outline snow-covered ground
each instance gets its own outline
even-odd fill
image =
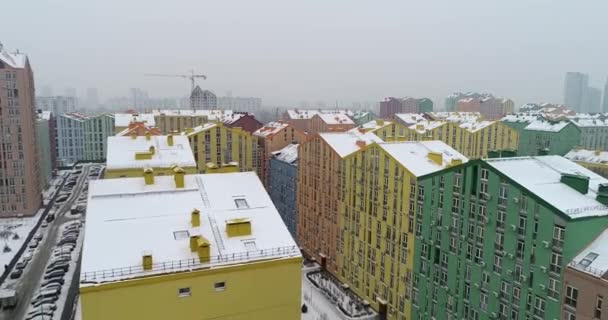
[[[0,265],[3,271],[5,265],[8,265],[25,241],[28,234],[36,224],[44,209],[40,209],[35,216],[29,217],[0,219]]]

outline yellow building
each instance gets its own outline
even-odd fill
[[[258,144],[257,140],[252,134],[237,127],[231,128],[224,125],[221,123],[208,123],[192,128],[187,129],[181,134],[189,140],[195,160],[201,173],[219,173],[241,171],[256,171],[258,168]]]
[[[155,119],[153,114],[147,113],[136,114],[128,113],[118,113],[114,115],[115,125],[114,127],[115,131],[114,133],[117,134],[129,128],[130,122],[139,122],[143,123],[147,127],[155,127]]]
[[[239,320],[295,320],[301,318],[301,254],[256,174],[252,172],[202,175],[184,175],[183,170],[177,169],[174,176],[100,180],[91,182],[87,210],[87,221],[83,247],[80,280],[81,317],[85,320],[179,319],[184,320],[222,319]]]
[[[492,121],[482,120],[480,116],[474,113],[431,113],[429,118],[444,120],[429,120],[407,116],[401,117],[413,120],[406,129],[404,135],[406,141],[440,140],[457,150],[467,157],[472,158],[487,158],[490,151],[516,151],[519,141],[519,132],[499,121]]]
[[[357,128],[351,129],[351,130],[357,130],[365,132],[369,132],[373,133],[384,141],[387,142],[398,141],[402,141],[406,140],[406,127],[400,123],[394,121],[390,121],[381,119],[377,119],[363,124]]]
[[[339,217],[339,231],[338,278],[343,282],[348,284],[355,293],[370,302],[373,308],[390,319],[397,320],[409,318],[411,305],[413,283],[415,230],[415,213],[422,211],[422,206],[417,200],[422,186],[419,182],[420,177],[468,161],[464,156],[441,141],[422,141],[415,142],[373,143],[365,147],[364,151],[355,153],[345,160],[343,176],[344,182],[344,194]]]
[[[608,178],[608,151],[595,150],[581,149],[573,149],[564,156],[566,158],[577,163],[586,168],[604,177]]]
[[[177,135],[153,136],[148,133],[143,136],[129,135],[131,136],[118,136],[108,137],[108,152],[106,162],[106,167],[103,178],[135,177],[141,177],[145,169],[151,169],[154,175],[171,175],[174,167],[180,166],[187,174],[198,173],[196,163],[187,137]]]
[[[193,128],[209,122],[222,122],[224,119],[232,117],[234,111],[228,110],[191,110],[188,109],[184,110],[153,110],[152,113],[157,127],[165,134],[173,132],[182,132],[189,128]]]

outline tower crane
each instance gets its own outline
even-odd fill
[[[144,74],[147,76],[168,77],[175,77],[180,78],[189,79],[191,83],[191,87],[190,94],[194,91],[195,86],[197,77],[198,78],[207,79],[207,76],[202,74],[196,74],[195,75],[194,70],[191,70],[190,74]],[[191,105],[191,108],[193,108],[193,105]]]

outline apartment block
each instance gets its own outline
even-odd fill
[[[314,115],[311,119],[310,126],[308,134],[314,134],[322,132],[344,132],[349,130],[355,127],[355,122],[351,118],[344,114],[339,113],[333,114],[329,114],[321,113]]]
[[[345,162],[349,157],[363,149],[368,143],[383,141],[372,133],[364,133],[357,130],[341,133],[320,133],[300,145],[298,150],[297,203],[298,222],[297,227],[297,243],[305,254],[317,260],[322,266],[336,276],[338,272],[339,222],[341,206],[345,196],[345,188],[347,183]]]
[[[143,177],[144,173],[148,172],[153,176],[172,175],[175,167],[179,167],[187,174],[193,174],[198,173],[197,165],[187,137],[179,135],[153,136],[148,134],[143,136],[129,135],[131,136],[115,136],[107,138],[108,150],[104,178]]]
[[[81,318],[85,320],[126,319],[177,319],[192,320],[199,319],[270,320],[297,319],[301,318],[301,254],[256,174],[252,172],[197,175],[187,175],[178,167],[171,176],[155,176],[149,173],[146,177],[97,180],[90,183],[80,277]]]
[[[416,275],[414,268],[419,256],[415,254],[415,231],[418,225],[414,222],[419,215],[430,217],[431,212],[422,212],[429,209],[419,203],[427,183],[423,177],[448,167],[457,166],[467,161],[466,157],[444,143],[439,141],[421,141],[417,142],[372,143],[361,152],[357,152],[345,159],[339,177],[347,182],[343,185],[339,215],[338,274],[339,279],[348,285],[356,294],[364,299],[386,319],[418,319],[410,316],[414,312],[411,307],[415,285],[412,281]]]
[[[100,115],[90,116],[84,123],[83,129],[84,131],[84,159],[89,160],[102,160],[106,159],[107,151],[107,138],[114,135],[114,116],[109,114],[98,114]]]
[[[39,177],[40,189],[43,190],[47,187],[53,176],[54,162],[52,155],[53,155],[53,144],[55,138],[52,134],[51,111],[43,111],[38,113],[36,124],[36,140],[39,157],[38,161],[39,169]]]
[[[283,115],[282,120],[292,125],[299,130],[306,133],[311,133],[313,129],[312,120],[315,115],[331,115],[338,116],[340,120],[345,118],[342,116],[350,117],[355,116],[353,112],[349,110],[336,109],[322,110],[314,110],[292,109],[286,111]],[[316,132],[322,132],[317,127]]]
[[[134,122],[137,123],[142,123],[149,127],[156,127],[155,116],[151,113],[118,113],[114,114],[115,122],[115,133],[117,134],[121,132],[130,127],[130,124]]]
[[[240,97],[227,96],[223,97],[217,97],[218,104],[218,108],[223,109],[231,110],[235,110],[241,112],[245,112],[254,114],[262,110],[262,99],[254,97]]]
[[[295,143],[299,144],[303,142],[307,139],[307,135],[290,123],[280,121],[266,124],[252,134],[256,137],[258,142],[258,160],[259,162],[256,167],[258,175],[268,188],[268,176],[270,159],[274,151],[280,150],[290,144]]]
[[[363,124],[356,128],[349,130],[354,131],[356,130],[373,133],[377,136],[383,141],[389,142],[394,141],[401,141],[405,140],[405,134],[406,130],[404,126],[399,123],[395,121],[392,121],[380,119],[377,119]]]
[[[114,135],[114,119],[113,115],[105,114],[90,116],[79,113],[69,113],[56,116],[57,152],[57,160],[59,165],[66,166],[81,160],[102,160],[106,158],[107,150],[107,137]]]
[[[555,121],[527,115],[513,115],[502,118],[501,122],[519,131],[519,143],[517,149],[517,155],[522,156],[547,155],[564,155],[580,143],[581,139],[581,130],[567,119],[563,119]]]
[[[608,114],[576,114],[578,115],[568,117],[573,124],[580,129],[580,142],[578,146],[588,149],[601,150],[608,150]]]
[[[603,177],[608,178],[608,151],[594,150],[585,149],[579,148],[575,148],[567,153],[564,157],[594,172]]]
[[[254,115],[246,112],[233,112],[235,113],[228,114],[220,119],[223,124],[229,127],[234,128],[238,127],[242,129],[247,132],[252,133],[256,131],[264,125],[256,119]]]
[[[446,97],[445,102],[445,111],[450,112],[457,111],[456,105],[460,100],[467,99],[480,99],[491,98],[494,96],[491,94],[485,93],[463,92],[455,92]]]
[[[418,99],[409,97],[402,98],[389,97],[380,102],[380,118],[387,119],[392,119],[395,114],[402,113],[412,113],[431,112],[433,109],[433,103],[431,99],[425,98]]]
[[[186,129],[182,134],[189,141],[194,155],[194,159],[198,166],[199,172],[204,173],[229,172],[238,171],[258,171],[259,167],[259,159],[257,139],[248,132],[238,127],[231,128],[225,125],[221,122],[216,123],[208,123],[192,128]]]
[[[290,144],[280,150],[273,152],[273,156],[270,160],[270,164],[269,179],[270,183],[269,194],[276,208],[288,229],[292,237],[296,238],[297,232],[297,208],[296,204],[297,188],[298,144]]]
[[[45,111],[49,111],[56,115],[64,114],[67,113],[76,112],[78,104],[77,98],[73,96],[39,96],[35,98],[35,100],[37,109]]]
[[[367,123],[376,119],[376,117],[372,112],[368,111],[356,111],[352,117],[352,119],[355,123],[356,126],[360,126],[365,123]]]
[[[564,274],[562,319],[569,320],[604,320],[608,319],[608,308],[604,301],[608,295],[608,264],[606,259],[608,244],[608,229],[606,229],[596,238],[583,249],[567,266]]]
[[[153,110],[152,113],[155,120],[155,126],[159,128],[163,134],[175,132],[182,132],[189,128],[193,128],[208,122],[221,122],[224,118],[232,116],[233,112],[230,110]]]
[[[485,119],[496,120],[501,118],[508,114],[513,113],[514,109],[514,103],[511,99],[507,99],[490,97],[483,97],[479,98],[469,97],[457,101],[455,105],[455,111],[462,112],[479,112]]]

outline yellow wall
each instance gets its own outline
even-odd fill
[[[207,116],[201,115],[192,116],[188,115],[165,115],[161,114],[154,116],[155,120],[155,125],[160,129],[162,134],[167,134],[175,131],[180,132],[184,131],[187,128],[193,128],[208,122]]]
[[[608,164],[595,163],[580,161],[574,161],[578,164],[602,176],[606,178],[608,178]]]
[[[238,162],[239,171],[256,171],[258,162],[257,160],[258,156],[257,141],[250,133],[237,127],[233,128],[227,127],[219,122],[216,126],[200,131],[187,134],[197,165],[201,173],[207,173],[207,163],[213,163],[222,167],[231,162]],[[231,172],[235,169],[231,167],[226,172]],[[212,172],[224,172],[224,170],[215,170]],[[218,159],[218,149],[220,153],[220,157]]]
[[[154,320],[204,320],[208,319],[221,320],[225,319],[236,320],[299,320],[301,316],[301,258],[288,259],[246,264],[237,266],[188,272],[81,288],[82,320],[133,320],[137,319]],[[191,297],[178,297],[178,288],[191,287]],[[215,282],[225,282],[226,286],[224,291],[214,291]]]
[[[110,170],[106,169],[104,173],[104,179],[116,178],[125,177],[143,177],[143,172],[144,168],[132,168],[130,169],[122,169]],[[172,167],[166,167],[162,168],[158,167],[154,167],[153,170],[155,176],[170,175],[174,175]],[[183,167],[186,174],[197,174],[199,170],[195,167]]]

